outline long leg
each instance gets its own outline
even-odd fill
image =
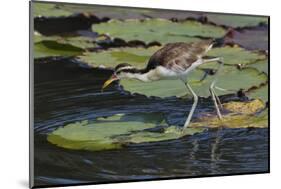
[[[217,102],[220,109],[222,110],[223,108],[222,104],[218,96],[215,91],[214,89],[213,92],[215,96]],[[216,88],[216,87],[215,86],[215,88]]]
[[[217,99],[218,97],[215,95],[213,87],[214,87],[215,82],[211,82],[213,83],[211,84],[209,90],[211,94],[215,107],[216,111],[217,111],[217,115],[219,119],[222,119],[222,116],[219,109]]]
[[[212,62],[216,61],[220,63],[220,65],[216,73],[215,78],[211,84],[209,90],[211,94],[215,107],[217,114],[217,115],[219,119],[222,119],[221,112],[220,114],[219,105],[221,109],[222,107],[222,106],[218,96],[216,94],[214,90],[215,85],[217,81],[218,75],[221,70],[223,67],[223,59],[219,57],[217,58],[208,59],[204,60],[204,63]]]
[[[190,111],[184,125],[183,130],[185,130],[188,126],[191,120],[193,114],[196,108],[198,101],[198,97],[192,89],[188,83],[189,82],[184,82],[186,81],[182,80],[187,88],[193,96],[193,99],[194,101]]]

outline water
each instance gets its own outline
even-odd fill
[[[118,181],[141,180],[147,180],[160,178],[206,176],[245,173],[252,173],[267,172],[269,168],[268,161],[268,129],[256,129],[252,128],[244,129],[209,129],[204,132],[176,140],[152,143],[130,145],[122,149],[96,152],[63,149],[47,142],[46,138],[47,134],[59,127],[76,121],[89,120],[102,116],[110,116],[117,113],[148,112],[163,112],[169,124],[183,125],[187,113],[192,103],[187,100],[182,100],[172,97],[167,99],[149,98],[139,95],[131,95],[116,89],[117,86],[113,86],[103,93],[99,93],[103,82],[111,75],[110,71],[85,68],[70,59],[64,59],[35,64],[34,103],[34,112],[35,116],[34,123],[35,147],[34,151],[35,177],[35,185],[52,185],[86,183],[100,183]],[[199,105],[194,116],[194,120],[203,112],[213,113],[213,108],[210,99],[200,99]]]

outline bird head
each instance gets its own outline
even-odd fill
[[[121,63],[123,64],[119,64],[114,68],[114,72],[108,80],[106,80],[102,87],[102,91],[114,81],[119,80],[123,78],[127,78],[130,73],[134,72],[135,68],[133,68],[130,64],[126,63]]]

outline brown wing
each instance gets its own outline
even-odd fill
[[[206,52],[206,51],[211,44],[212,40],[204,40],[206,41],[202,41],[195,43],[184,43],[180,42],[176,43],[169,43],[165,45],[165,46],[154,53],[151,57],[148,63],[147,68],[148,70],[153,69],[158,66],[160,65],[172,70],[177,71],[177,72],[184,71],[193,63],[200,57],[202,57]]]

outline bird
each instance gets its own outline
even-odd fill
[[[198,102],[198,97],[188,82],[188,74],[192,72],[196,68],[200,65],[211,62],[218,62],[220,65],[216,73],[215,79],[212,82],[209,88],[210,93],[215,107],[218,118],[222,120],[222,116],[220,111],[219,106],[222,107],[219,99],[214,90],[215,85],[217,81],[217,75],[221,70],[223,66],[223,57],[209,57],[206,55],[209,50],[211,50],[218,40],[210,39],[208,40],[202,40],[198,42],[194,42],[190,43],[180,42],[168,43],[154,53],[150,58],[145,68],[141,69],[136,68],[131,65],[127,63],[123,63],[119,64],[114,68],[114,72],[109,79],[105,81],[102,87],[102,91],[114,81],[118,80],[127,79],[134,79],[139,80],[143,82],[151,82],[160,80],[164,80],[177,79],[181,80],[187,89],[193,96],[193,103],[182,129],[183,131],[187,128],[190,123]]]

